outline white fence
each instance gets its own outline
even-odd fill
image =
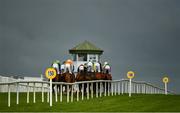
[[[55,88],[55,101],[58,102],[58,99],[61,103],[63,100],[63,94],[64,92],[63,87],[66,87],[66,92],[64,97],[66,97],[66,101],[69,102],[77,101],[96,97],[96,98],[104,96],[109,96],[118,95],[126,93],[128,93],[130,88],[129,85],[129,80],[123,79],[121,80],[102,80],[86,81],[71,83],[57,82],[53,82],[53,85],[55,85],[54,90]],[[16,104],[19,104],[19,93],[22,92],[26,92],[27,94],[27,103],[29,103],[29,93],[33,91],[33,103],[36,103],[36,91],[41,92],[42,96],[42,103],[45,100],[44,95],[47,94],[47,102],[49,102],[49,91],[50,93],[49,86],[49,82],[47,81],[16,81],[14,82],[2,82],[1,81],[0,86],[6,86],[7,88],[8,98],[7,96],[8,102],[8,106],[10,106],[11,102],[11,92],[16,92]],[[132,93],[141,94],[165,94],[164,89],[148,83],[139,81],[132,81],[132,85],[131,89]],[[60,85],[60,89],[58,90],[56,85]],[[24,89],[21,91],[22,86]],[[79,89],[79,86],[81,86],[81,89]],[[168,91],[169,94],[172,93]],[[76,98],[73,97],[76,96]],[[59,92],[59,97],[58,95]]]
[[[10,77],[0,76],[0,83],[7,83],[21,81],[42,81],[42,78],[40,77],[28,77],[20,78],[14,79],[16,78]],[[26,92],[27,90],[26,84],[27,85],[28,84],[23,83],[19,86],[19,91],[22,92]],[[0,92],[7,92],[8,88],[8,85],[2,85],[4,86],[0,85]],[[11,85],[11,92],[16,92],[16,86],[15,85]],[[34,84],[33,83],[29,83],[28,85],[30,86],[30,89],[29,89],[31,93],[33,90],[33,86]],[[41,87],[41,84],[40,83],[36,83],[36,85],[35,83],[36,87]],[[35,90],[39,92],[40,90],[41,92],[40,88],[36,88]]]

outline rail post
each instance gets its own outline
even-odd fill
[[[63,88],[62,84],[60,84],[60,102],[62,102],[62,96]]]
[[[117,82],[118,86],[118,95],[120,95],[120,82]]]
[[[8,107],[10,107],[11,99],[11,93],[10,88],[10,84],[8,84]]]
[[[42,102],[44,102],[44,84],[42,82],[42,90],[41,88],[42,92]]]
[[[106,96],[107,84],[106,80],[104,83],[105,87],[104,88],[104,96]]]
[[[74,85],[72,83],[71,88],[71,102],[73,102],[73,93]]]
[[[108,96],[110,96],[110,82],[108,82]]]
[[[16,96],[16,104],[19,104],[19,83],[17,81],[16,86],[16,93],[17,91]]]
[[[99,83],[100,87],[100,97],[102,97],[102,82]]]
[[[124,90],[123,80],[121,83],[121,94],[125,93],[124,92],[123,88]]]
[[[35,81],[33,84],[33,103],[36,103],[36,98],[35,85]]]
[[[30,86],[29,88],[29,83],[27,83],[27,103],[29,103],[29,90]]]
[[[50,89],[48,84],[47,95],[47,103],[49,103],[50,98],[49,97],[50,93]]]
[[[93,98],[93,83],[91,81],[91,98]]]
[[[67,86],[67,103],[69,103],[69,85],[65,85]]]
[[[113,82],[111,82],[111,94],[113,97]]]
[[[79,101],[79,84],[77,84],[77,101]]]
[[[87,94],[87,98],[89,101],[89,83],[87,83],[87,90],[86,88]]]
[[[82,100],[84,100],[84,83],[82,83]]]
[[[114,83],[115,92],[114,90],[116,96],[117,92],[117,82],[114,82]]]
[[[96,82],[96,98],[98,98],[98,82]]]
[[[55,86],[55,101],[58,102],[57,95],[57,90],[58,92],[57,87],[57,83]]]

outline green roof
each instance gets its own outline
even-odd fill
[[[83,41],[85,42],[79,44],[73,48],[68,51],[71,53],[87,53],[98,54],[102,54],[103,53],[103,49],[102,51],[101,49],[97,47],[93,44],[87,41]]]

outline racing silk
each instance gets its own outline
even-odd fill
[[[65,66],[65,72],[67,72],[67,71],[72,74],[71,65],[68,63],[66,63]]]
[[[108,62],[104,62],[103,66],[103,70],[107,64],[108,65],[109,65]]]
[[[97,72],[101,72],[100,64],[97,62],[95,62],[94,65],[94,71]]]
[[[104,66],[104,71],[105,73],[107,69],[109,73],[111,70],[110,64],[109,66],[108,64]]]
[[[60,75],[60,64],[58,63],[54,63],[53,62],[52,67],[56,69],[58,75],[59,73]]]
[[[88,68],[87,71],[89,72],[93,72],[93,63],[92,62],[88,62],[87,67]]]
[[[61,66],[61,72],[64,73],[65,71],[65,65],[63,63]]]

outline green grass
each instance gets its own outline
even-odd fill
[[[63,102],[54,102],[54,98],[53,101],[53,106],[49,108],[49,103],[47,103],[45,94],[45,101],[43,104],[41,101],[41,93],[37,93],[36,96],[36,101],[35,105],[32,101],[33,101],[33,96],[31,92],[30,97],[30,102],[28,105],[26,102],[26,94],[21,92],[20,97],[20,101],[19,105],[16,105],[16,95],[15,93],[11,93],[11,107],[7,107],[7,93],[0,93],[0,112],[7,112],[12,111],[21,112],[25,111],[32,112],[47,112],[51,111],[58,112],[87,112],[109,112],[130,111],[138,111],[136,112],[142,111],[151,112],[155,111],[162,112],[169,112],[180,111],[180,95],[145,95],[139,94],[133,95],[130,99],[127,94],[114,96],[109,96],[87,100],[86,98],[82,101],[77,102],[75,97],[74,96],[74,101],[72,104],[71,102],[67,103],[66,101],[66,97],[64,95]],[[58,95],[58,99],[59,101],[59,97]]]

